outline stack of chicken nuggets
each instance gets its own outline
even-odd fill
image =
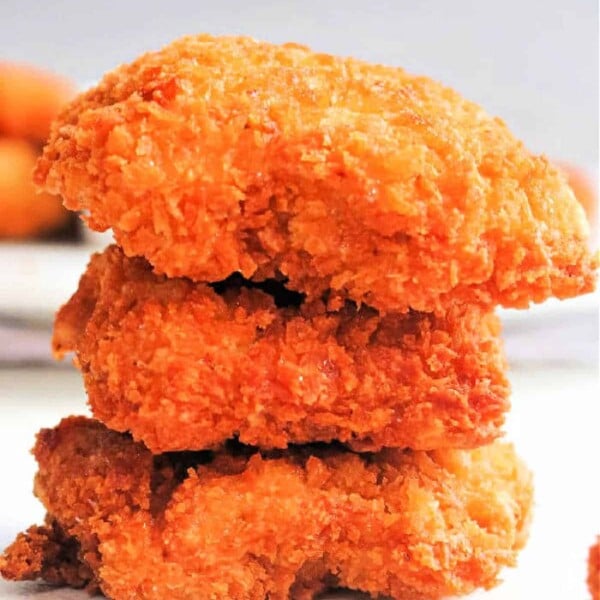
[[[276,46],[246,38],[198,36],[183,39],[117,69],[66,109],[55,125],[36,172],[38,185],[63,197],[69,209],[86,211],[89,225],[101,231],[111,226],[118,244],[93,257],[76,293],[57,315],[54,339],[55,354],[75,353],[95,419],[72,417],[39,434],[34,452],[40,466],[34,489],[48,510],[48,522],[19,536],[0,561],[5,578],[43,580],[100,590],[111,599],[305,599],[334,586],[405,600],[438,599],[496,585],[501,568],[513,564],[526,539],[532,504],[532,478],[509,444],[498,441],[510,402],[496,305],[523,308],[552,296],[566,298],[593,290],[596,259],[588,252],[586,217],[562,175],[543,158],[530,155],[501,122],[446,87],[397,69],[314,53],[299,45]]]

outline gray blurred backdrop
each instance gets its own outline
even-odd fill
[[[246,34],[275,42],[292,41],[303,42],[321,51],[351,55],[373,61],[403,66],[409,70],[442,80],[504,119],[532,150],[597,169],[598,155],[598,0],[403,0],[391,2],[309,0],[297,1],[253,0],[171,1],[0,0],[0,58],[32,62],[65,73],[82,85],[98,80],[102,73],[148,49],[154,49],[183,34],[199,32]]]

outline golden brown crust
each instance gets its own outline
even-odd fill
[[[405,600],[431,600],[495,585],[500,568],[515,563],[516,552],[525,541],[532,500],[531,477],[510,446],[497,443],[472,451],[445,450],[429,453],[392,450],[366,456],[330,449],[282,452],[274,456],[226,452],[153,456],[142,446],[88,418],[69,418],[55,429],[41,431],[34,453],[40,465],[35,492],[66,532],[79,540],[83,551],[96,551],[102,562],[94,567],[103,593],[115,600],[134,598],[148,600],[214,598],[238,600],[286,600],[292,588],[295,598],[310,598],[323,582]],[[10,550],[0,561],[3,574],[10,577],[15,558]]]
[[[110,227],[127,255],[143,255],[162,273],[205,281],[221,280],[236,271],[258,280],[284,274],[291,288],[318,298],[325,290],[384,311],[444,311],[451,300],[523,307],[551,296],[567,297],[593,290],[596,265],[586,248],[587,228],[585,216],[562,175],[543,158],[530,155],[500,120],[490,118],[481,108],[427,78],[411,76],[400,69],[318,54],[296,44],[277,46],[245,38],[200,36],[184,38],[107,74],[99,85],[80,97],[61,114],[37,168],[37,182],[47,190],[63,194],[68,208],[90,210],[89,225],[100,230]]]
[[[113,429],[130,432],[155,452],[215,447],[237,434],[242,442],[266,448],[296,443],[338,440],[360,450],[378,450],[383,447],[407,447],[424,450],[446,447],[475,447],[498,437],[509,403],[509,390],[497,316],[478,307],[452,308],[445,317],[419,313],[382,315],[364,306],[359,310],[349,305],[336,312],[328,312],[322,302],[304,303],[300,307],[276,308],[273,297],[257,289],[231,287],[220,296],[211,286],[154,275],[146,260],[126,258],[115,245],[93,258],[80,283],[79,290],[57,315],[53,344],[57,355],[75,349],[94,415]]]
[[[26,139],[37,143],[44,142],[49,134],[51,121],[55,118],[65,103],[73,97],[75,91],[71,83],[62,78],[29,65],[0,61],[0,135]]]
[[[58,523],[49,518],[44,526],[32,526],[25,532],[18,535],[16,539],[4,552],[11,560],[5,560],[0,556],[0,574],[5,578],[11,580],[30,580],[41,579],[48,583],[55,585],[63,585],[75,588],[86,588],[91,594],[99,590],[95,576],[82,553],[79,542],[73,537],[66,535]],[[88,559],[92,554],[96,558],[93,562],[98,566],[96,553],[87,552]]]
[[[590,548],[588,562],[588,574],[587,583],[593,600],[600,600],[600,536],[598,536],[594,545]]]
[[[16,239],[37,236],[63,227],[71,216],[63,207],[59,197],[37,192],[32,181],[32,174],[37,158],[36,150],[26,141],[5,138],[0,138],[0,238],[12,238]]]

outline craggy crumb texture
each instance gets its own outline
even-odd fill
[[[437,599],[495,585],[500,568],[515,563],[516,553],[525,542],[532,501],[531,476],[508,445],[496,443],[476,450],[442,450],[429,453],[394,450],[364,456],[324,448],[262,455],[243,450],[214,453],[187,453],[153,456],[144,446],[87,418],[68,418],[56,428],[40,432],[34,453],[40,465],[34,489],[51,516],[78,549],[81,567],[109,598],[156,600],[198,599],[265,600],[306,600],[325,587],[340,586],[401,600]],[[9,579],[30,579],[42,576],[51,561],[55,573],[61,573],[64,566],[45,554],[45,543],[30,542],[31,533],[19,537],[0,559],[0,572]]]
[[[63,195],[68,209],[89,211],[89,226],[102,231],[110,226],[127,255],[145,256],[160,273],[216,282],[236,271],[255,281],[284,274],[291,288],[317,298],[326,290],[382,311],[444,311],[450,301],[523,307],[551,296],[567,297],[593,290],[596,261],[587,250],[588,227],[585,215],[562,174],[544,158],[531,155],[500,121],[448,88],[426,78],[409,75],[404,70],[316,53],[296,44],[273,45],[248,38],[199,36],[182,39],[107,74],[98,86],[77,98],[58,118],[37,169],[36,180],[45,190]]]
[[[52,585],[65,585],[75,588],[84,588],[92,594],[99,590],[94,572],[90,565],[95,564],[98,569],[97,552],[82,552],[82,547],[75,537],[66,534],[56,520],[48,516],[43,526],[32,526],[26,532],[19,534],[10,547],[10,560],[6,561],[0,556],[0,574],[7,579],[18,580],[40,579]]]
[[[509,387],[497,316],[476,306],[450,309],[445,317],[416,313],[380,315],[371,308],[349,305],[330,313],[323,302],[303,302],[298,306],[276,307],[283,293],[273,296],[256,288],[224,284],[213,286],[155,275],[146,260],[127,257],[114,245],[92,259],[76,293],[57,315],[53,343],[57,356],[75,349],[94,415],[113,429],[130,432],[155,452],[212,448],[237,435],[243,443],[269,448],[309,442],[339,440],[357,450],[378,450],[384,447],[406,447],[423,450],[451,447],[474,447],[494,440],[499,434],[509,405]],[[283,289],[273,281],[270,288]]]
[[[594,545],[590,549],[588,563],[588,576],[587,583],[593,600],[600,600],[600,536],[598,536]]]

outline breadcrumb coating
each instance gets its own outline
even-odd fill
[[[0,574],[5,578],[11,580],[24,580],[41,579],[52,585],[65,585],[75,588],[84,588],[91,593],[95,593],[99,590],[94,572],[90,567],[87,561],[94,562],[94,558],[97,554],[87,553],[85,559],[81,553],[81,546],[75,538],[65,534],[58,522],[47,516],[45,526],[32,526],[26,532],[19,534],[6,553],[11,557],[7,561],[0,557]]]
[[[593,600],[600,600],[600,536],[598,536],[594,545],[590,549],[588,563],[588,575],[587,584]]]
[[[92,259],[76,293],[57,315],[52,347],[58,356],[75,349],[94,415],[113,429],[130,432],[155,452],[212,448],[237,435],[243,443],[269,448],[295,443],[338,440],[358,450],[378,450],[383,447],[407,447],[424,450],[446,447],[473,447],[491,441],[499,435],[509,405],[509,387],[497,316],[477,307],[454,308],[444,317],[418,313],[380,315],[372,309],[348,305],[337,312],[329,312],[321,301],[279,308],[274,297],[259,289],[222,284],[220,295],[209,285],[155,275],[146,260],[126,258],[114,245]]]
[[[0,238],[9,238],[18,239],[39,236],[59,229],[67,225],[71,215],[64,208],[59,197],[37,192],[32,181],[32,174],[37,158],[37,151],[26,141],[0,137]]]
[[[40,466],[34,490],[65,533],[78,540],[80,560],[92,570],[103,593],[114,600],[168,600],[190,599],[270,600],[308,599],[326,586],[338,586],[403,600],[436,599],[495,585],[501,567],[515,564],[516,554],[525,542],[532,501],[531,476],[509,445],[497,443],[474,450],[445,450],[428,453],[394,450],[364,456],[321,446],[262,455],[250,450],[162,455],[155,458],[144,446],[87,418],[67,418],[55,429],[41,431],[34,451]],[[28,579],[43,575],[30,567],[44,561],[39,545],[24,545],[21,538],[0,558],[0,572],[9,579]],[[23,555],[23,548],[31,548],[32,556]]]
[[[30,140],[37,143],[45,142],[50,130],[50,125],[66,102],[74,96],[75,91],[73,85],[67,80],[54,74],[39,69],[30,65],[0,61],[0,135]]]
[[[220,281],[236,271],[255,281],[285,275],[291,288],[318,299],[325,290],[385,312],[409,310],[444,312],[450,302],[493,304],[522,308],[551,296],[564,298],[593,290],[596,262],[587,249],[588,228],[585,216],[562,174],[544,158],[531,155],[499,119],[489,117],[481,108],[440,84],[399,69],[316,53],[296,44],[272,45],[246,37],[188,36],[106,74],[100,84],[75,100],[58,118],[37,169],[36,180],[45,190],[63,195],[68,209],[89,211],[88,224],[99,231],[110,227],[127,255],[145,256],[160,273],[203,281]]]

